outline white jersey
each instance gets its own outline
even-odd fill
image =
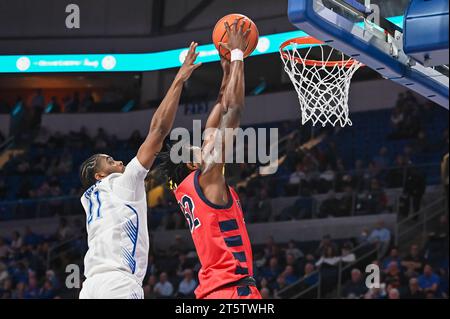
[[[81,201],[87,215],[88,250],[84,260],[85,270],[84,274],[88,279],[95,275],[119,271],[135,279],[141,285],[147,270],[149,239],[147,225],[147,207],[144,180],[148,172],[135,157],[126,167],[124,173],[115,173],[108,176],[89,188],[81,197]]]

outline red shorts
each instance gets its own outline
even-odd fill
[[[233,286],[235,287],[221,288],[216,290],[201,299],[262,299],[262,298],[258,290],[255,286]]]

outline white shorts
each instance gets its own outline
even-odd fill
[[[144,293],[142,287],[137,282],[137,281],[122,273],[118,272],[107,272],[109,273],[99,274],[87,279],[83,282],[83,286],[78,299],[144,299]]]

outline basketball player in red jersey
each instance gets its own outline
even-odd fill
[[[262,299],[256,287],[256,283],[253,277],[253,260],[251,246],[238,196],[234,190],[228,186],[223,172],[225,155],[224,137],[225,128],[235,129],[239,127],[241,114],[244,106],[245,92],[243,53],[247,45],[247,41],[250,30],[244,32],[244,28],[247,21],[242,21],[241,26],[237,20],[232,26],[225,24],[229,39],[227,44],[221,44],[231,52],[231,63],[222,59],[224,74],[218,101],[211,113],[206,124],[206,129],[217,128],[216,132],[206,138],[201,151],[202,157],[200,164],[190,163],[174,164],[169,157],[170,152],[160,153],[159,158],[162,162],[159,168],[161,174],[168,177],[179,205],[188,222],[194,243],[202,266],[199,272],[199,285],[195,292],[197,299]],[[209,154],[216,153],[214,149],[218,135],[221,140],[222,155],[220,160],[212,160],[206,149],[212,150]],[[191,153],[199,150],[189,146]]]

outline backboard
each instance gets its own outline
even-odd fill
[[[421,6],[424,2],[415,0],[409,1],[397,0],[385,1],[363,0],[289,0],[289,18],[292,24],[303,31],[364,64],[379,73],[384,77],[400,84],[422,95],[432,101],[448,109],[449,105],[448,51],[448,0],[433,0],[426,2],[426,8]],[[407,41],[418,41],[423,41],[413,44]]]

